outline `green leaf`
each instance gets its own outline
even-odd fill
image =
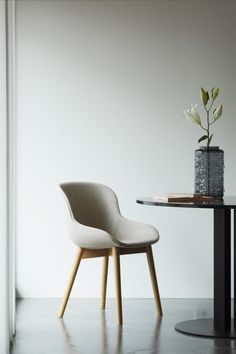
[[[215,100],[217,97],[219,93],[219,88],[212,88],[212,90],[211,91],[213,100]]]
[[[198,143],[200,143],[202,141],[206,140],[208,137],[208,135],[203,135],[199,140],[198,138]]]
[[[208,141],[208,147],[210,145],[213,135],[213,133],[212,133],[209,138]]]
[[[221,117],[223,109],[223,105],[222,104],[216,108],[213,113],[214,121],[215,121]]]
[[[200,97],[202,102],[205,107],[209,99],[209,95],[207,91],[206,91],[202,88],[200,88]]]

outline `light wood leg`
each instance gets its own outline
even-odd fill
[[[70,275],[66,289],[57,315],[58,318],[62,318],[64,314],[65,309],[70,295],[73,285],[77,272],[82,256],[84,249],[80,248],[78,248],[78,249],[75,260],[73,266],[72,271]]]
[[[147,253],[146,251],[147,259],[150,273],[151,281],[154,295],[155,305],[156,303],[157,315],[158,313],[161,317],[162,315],[162,308],[159,293],[157,280],[154,262],[152,250],[151,246],[147,246]]]
[[[102,277],[101,295],[101,298],[100,309],[105,309],[106,303],[106,299],[107,281],[108,268],[109,260],[109,256],[104,256],[106,257],[103,257]]]
[[[122,301],[121,286],[120,267],[120,253],[119,248],[115,247],[113,247],[112,251],[114,262],[114,274],[115,278],[116,296],[116,316],[118,326],[123,324],[122,311]]]

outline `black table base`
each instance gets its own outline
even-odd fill
[[[176,323],[175,329],[179,332],[180,332],[184,334],[198,336],[202,337],[219,338],[224,338],[235,339],[236,337],[236,330],[234,327],[234,322],[235,321],[231,320],[231,329],[224,331],[216,330],[214,327],[214,320],[212,319],[197,319],[193,320],[190,320],[181,322],[177,324]]]
[[[200,319],[185,321],[177,324],[175,329],[180,332],[197,336],[220,338],[236,338],[236,330],[234,327],[234,323],[231,319],[231,208],[223,208],[221,209],[214,209],[214,319]],[[236,307],[234,303],[234,311]]]

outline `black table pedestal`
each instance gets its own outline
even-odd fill
[[[181,322],[177,324],[176,323],[175,329],[179,332],[190,335],[198,336],[203,337],[224,338],[235,339],[236,337],[236,331],[234,328],[234,322],[235,321],[231,320],[231,329],[229,330],[224,331],[220,330],[216,330],[214,326],[214,319],[197,319],[195,320],[189,320]]]
[[[231,210],[226,208],[222,209],[214,209],[214,319],[200,319],[185,321],[177,324],[175,328],[177,331],[187,334],[199,336],[221,338],[236,338],[236,331],[234,322],[231,318],[231,236]]]

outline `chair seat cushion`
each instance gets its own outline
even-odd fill
[[[113,238],[117,241],[120,246],[125,247],[141,247],[152,244],[156,243],[159,239],[159,234],[156,228],[153,227],[153,226],[142,223],[129,220],[121,217],[116,226],[112,234]]]

